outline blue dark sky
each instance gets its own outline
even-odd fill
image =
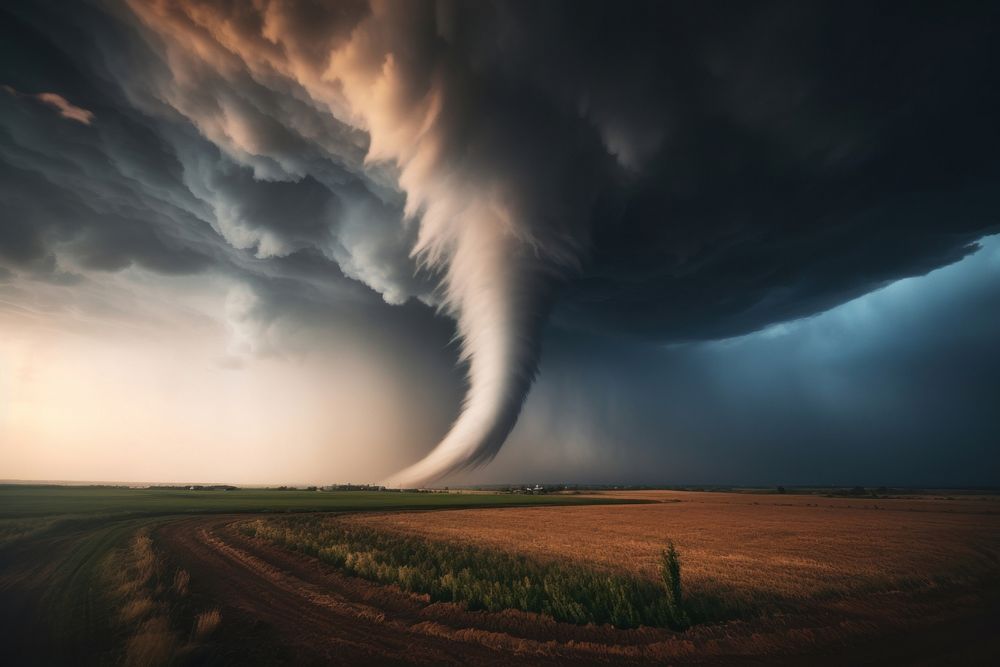
[[[548,340],[541,376],[507,448],[477,479],[496,481],[519,479],[519,470],[537,470],[541,479],[556,481],[564,479],[656,484],[995,485],[1000,473],[997,414],[1000,403],[1000,237],[987,237],[978,252],[960,262],[919,277],[905,279],[815,316],[771,326],[757,333],[718,341],[661,346],[553,332]]]

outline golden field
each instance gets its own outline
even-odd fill
[[[805,602],[878,591],[909,590],[973,581],[996,571],[1000,557],[1000,499],[993,496],[959,496],[955,499],[927,497],[880,499],[708,492],[648,491],[610,493],[616,496],[652,500],[656,503],[641,505],[487,509],[355,515],[351,522],[440,539],[466,541],[536,557],[580,560],[608,568],[640,572],[655,578],[661,550],[668,539],[674,541],[682,556],[685,586],[692,593],[711,593],[748,602]]]

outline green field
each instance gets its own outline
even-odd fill
[[[71,515],[140,516],[197,513],[342,511],[355,511],[553,505],[610,504],[631,501],[560,494],[552,495],[524,495],[477,493],[433,493],[411,492],[280,490],[272,489],[202,490],[195,491],[157,488],[136,489],[120,487],[2,485],[0,489],[0,520],[51,517],[55,515]]]

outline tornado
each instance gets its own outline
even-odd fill
[[[538,96],[533,86],[512,83],[487,41],[461,39],[457,26],[484,27],[492,40],[503,13],[484,5],[482,18],[469,8],[438,3],[390,3],[375,1],[357,11],[322,11],[292,2],[260,2],[237,17],[226,5],[129,0],[129,9],[164,45],[172,76],[156,81],[157,99],[188,119],[232,159],[254,167],[255,177],[297,179],[307,172],[322,179],[342,168],[379,192],[394,190],[406,195],[400,224],[417,232],[410,259],[441,280],[435,295],[413,294],[454,318],[468,385],[460,413],[446,435],[426,457],[383,481],[390,487],[419,487],[493,459],[514,427],[539,365],[541,331],[550,308],[554,284],[577,268],[588,238],[584,220],[598,183],[594,155],[606,155],[593,127],[565,122],[566,108]],[[266,109],[241,106],[243,99],[254,100],[265,87],[295,111],[284,130],[309,140],[310,149],[327,158],[325,169],[313,174],[315,161],[287,152],[283,134],[268,134],[283,112],[262,122]],[[204,105],[204,87],[197,84],[207,63],[235,89],[248,92]],[[361,252],[346,272],[379,290],[385,267],[371,265],[372,252]],[[367,245],[381,248],[384,230]],[[385,297],[398,303],[400,289]]]
[[[413,488],[433,483],[451,474],[488,463],[495,457],[515,424],[537,371],[540,352],[540,333],[547,314],[548,286],[553,279],[542,262],[489,218],[471,222],[450,258],[445,282],[447,306],[456,318],[461,348],[460,360],[467,365],[467,392],[459,415],[439,444],[421,460],[384,480],[383,485],[392,488]]]

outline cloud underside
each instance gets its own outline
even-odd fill
[[[336,308],[343,298],[372,302],[373,313],[416,299],[453,317],[470,388],[462,412],[441,445],[425,460],[390,480],[399,485],[420,484],[493,458],[513,427],[539,364],[541,331],[552,318],[563,327],[661,341],[716,339],[819,312],[903,277],[922,274],[968,255],[979,237],[997,229],[998,88],[988,85],[997,55],[992,8],[908,9],[900,17],[875,9],[771,3],[714,11],[711,7],[649,2],[617,10],[603,3],[260,2],[252,6],[133,0],[107,9],[28,2],[5,9],[0,82],[18,94],[0,95],[0,197],[8,214],[0,225],[0,261],[10,281],[82,282],[88,274],[136,265],[168,275],[220,270],[237,277],[261,293],[260,317],[272,317],[289,295],[307,294],[316,308]],[[40,54],[26,65],[20,53]]]

